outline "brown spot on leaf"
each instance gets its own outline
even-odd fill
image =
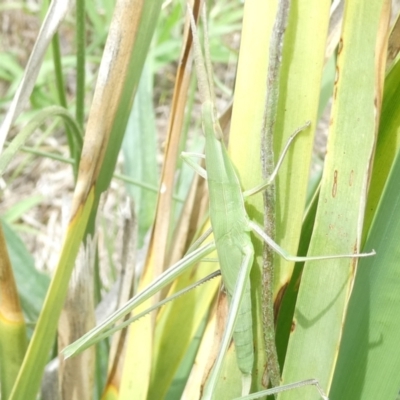
[[[337,193],[337,184],[338,172],[336,169],[334,172],[334,180],[332,190],[332,197],[335,198]]]
[[[290,330],[291,332],[295,332],[294,331],[296,327],[296,323],[293,319],[292,322]]]
[[[339,68],[340,67],[336,66],[335,73],[335,78],[334,82],[335,86],[336,86],[339,80],[340,73],[339,72]]]
[[[343,38],[341,37],[338,44],[338,49],[337,54],[340,55],[341,51],[342,53],[343,45]]]
[[[276,324],[277,320],[277,318],[282,301],[284,295],[288,286],[288,283],[285,283],[280,289],[278,292],[278,293],[274,302],[274,324]]]
[[[353,186],[352,185],[354,181],[354,170],[351,170],[349,180],[349,186]]]
[[[335,75],[334,88],[333,95],[334,99],[336,99],[337,93],[337,89],[339,78],[340,75],[338,66],[336,66]]]

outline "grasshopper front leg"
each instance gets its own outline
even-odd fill
[[[280,386],[265,390],[249,395],[234,399],[235,400],[253,400],[261,398],[266,396],[273,395],[286,391],[298,389],[305,386],[315,386],[320,395],[323,400],[329,400],[328,396],[324,392],[320,386],[318,380],[313,379],[306,380]]]
[[[288,261],[299,262],[313,261],[333,259],[340,258],[357,258],[373,256],[377,253],[373,250],[368,253],[342,254],[332,255],[308,256],[295,256],[291,255],[281,247],[267,235],[259,225],[251,221],[250,222],[250,226],[253,231],[269,246],[278,254]]]

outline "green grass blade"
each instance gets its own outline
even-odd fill
[[[8,398],[13,386],[24,357],[27,346],[27,340],[25,320],[21,308],[12,266],[9,255],[3,230],[0,224],[0,328],[0,371],[1,393],[1,398]]]
[[[3,213],[2,217],[7,223],[12,224],[17,222],[23,215],[25,213],[34,207],[40,204],[43,200],[43,196],[39,195],[35,195],[28,197],[11,206],[7,211]]]
[[[373,151],[380,107],[380,93],[383,74],[377,56],[381,54],[385,42],[378,35],[383,2],[355,2],[346,2],[342,34],[339,50],[329,141],[316,218],[308,255],[350,253],[359,251],[360,245],[367,186]],[[346,308],[356,269],[356,260],[341,260],[306,263],[297,302],[283,375],[283,382],[288,383],[304,379],[314,378],[318,379],[323,389],[327,390],[330,386],[336,362]],[[290,399],[298,398],[296,391],[283,393],[279,398]],[[307,388],[307,399],[317,399],[317,395]],[[360,82],[355,89],[354,82]]]
[[[156,158],[157,152],[157,141],[153,103],[153,81],[151,71],[151,63],[147,62],[144,67],[142,76],[140,80],[132,111],[128,122],[122,146],[124,157],[124,174],[131,178],[152,185],[158,189],[158,185],[157,162]],[[149,191],[134,185],[127,185],[128,192],[134,200],[136,214],[138,222],[138,248],[142,248],[143,244],[144,238],[153,222],[157,197],[157,193]]]
[[[400,125],[400,115],[398,101],[400,97],[400,59],[393,67],[385,80],[385,84],[379,133],[373,171],[371,179],[371,184],[366,211],[364,235],[366,237],[370,225],[374,216],[387,178],[397,152],[400,146],[400,131],[398,128]]]
[[[268,61],[268,48],[276,11],[276,2],[257,1],[245,2],[242,32],[234,99],[228,151],[232,161],[237,169],[244,190],[249,190],[259,185],[262,181],[260,144],[266,94],[266,88]],[[257,391],[264,388],[261,384],[261,378],[265,363],[265,353],[263,343],[262,325],[260,308],[261,288],[261,259],[263,248],[261,241],[253,237],[253,242],[255,253],[255,260],[251,273],[251,287],[253,311],[253,331],[259,345],[255,349],[255,364],[252,377],[253,384],[252,391]],[[223,396],[233,398],[241,395],[241,378],[237,365],[235,347],[231,346],[228,350],[221,376],[220,383],[217,387],[216,398]],[[263,225],[263,203],[261,194],[246,198],[246,207],[249,217]]]
[[[285,37],[280,96],[274,142],[275,158],[279,157],[289,135],[308,120],[312,121],[313,129],[317,117],[324,55],[325,37],[327,28],[330,2],[308,1],[292,5],[288,28]],[[236,86],[229,151],[235,164],[239,171],[244,190],[257,186],[261,181],[259,153],[259,135],[261,130],[265,93],[266,73],[268,54],[267,50],[269,41],[269,33],[273,23],[275,6],[273,2],[248,2],[245,9],[244,25]],[[299,136],[291,149],[277,177],[277,231],[276,240],[280,245],[291,253],[296,253],[299,239],[306,194],[313,138],[311,134]],[[275,294],[286,285],[292,274],[293,264],[275,257],[278,268],[275,281]],[[260,195],[247,200],[249,216],[262,223],[263,207]],[[260,276],[254,268],[252,279],[253,290],[261,286]],[[264,353],[261,345],[259,352],[259,366],[256,373],[262,374],[264,366]],[[257,344],[263,340],[261,332]],[[260,383],[260,376],[256,375],[255,380]],[[254,313],[254,319],[259,318],[259,313]],[[254,133],[254,141],[250,139]],[[245,26],[249,23],[247,31]],[[255,242],[256,249],[259,244]],[[318,19],[318,24],[313,23]],[[320,33],[316,34],[318,28]]]
[[[10,399],[27,400],[35,398],[50,349],[54,341],[57,324],[68,287],[68,283],[77,253],[87,227],[89,217],[95,198],[96,182],[104,191],[110,181],[116,161],[104,158],[113,124],[115,121],[119,128],[110,142],[116,158],[125,128],[126,120],[117,112],[120,101],[129,111],[134,91],[131,86],[124,84],[131,74],[136,75],[138,81],[153,30],[147,28],[146,23],[150,22],[146,18],[138,20],[139,31],[132,30],[132,17],[141,15],[132,0],[132,4],[118,3],[123,6],[116,9],[113,19],[113,24],[102,62],[87,126],[84,145],[81,158],[77,184],[74,195],[70,222],[65,238],[59,261],[53,278],[36,328]],[[133,74],[129,59],[133,52],[136,56],[136,69]],[[129,18],[130,35],[124,35],[122,29]],[[98,179],[101,168],[107,173],[108,181]],[[146,3],[148,9],[158,11],[156,2]],[[140,37],[146,45],[142,46],[141,40],[135,42],[134,37]],[[138,55],[133,49],[140,50]],[[144,33],[140,28],[145,29]]]
[[[45,302],[31,341],[26,354],[15,385],[9,399],[22,400],[35,399],[39,388],[44,368],[48,360],[49,353],[54,341],[59,316],[64,302],[68,287],[68,283],[86,226],[93,201],[93,188],[84,206],[79,208],[70,223],[60,256],[60,259],[46,296]]]
[[[42,63],[49,44],[52,37],[57,30],[60,24],[64,18],[72,2],[71,1],[57,2],[52,1],[49,7],[40,32],[25,70],[24,75],[6,115],[0,127],[0,151],[1,151],[11,126],[21,112],[28,99],[31,94]]]
[[[66,109],[68,108],[67,99],[67,95],[62,70],[62,59],[60,47],[60,43],[59,34],[57,33],[53,36],[52,43],[52,53],[53,59],[55,80],[55,84],[58,96],[58,101],[60,105]],[[78,159],[81,150],[81,146],[77,145],[76,141],[74,140],[74,136],[73,132],[68,124],[64,122],[65,131],[69,147],[70,153],[71,158]],[[76,177],[78,165],[73,165],[75,179]],[[82,128],[84,124],[78,124]]]
[[[85,7],[85,0],[76,1],[76,36],[77,40],[76,47],[77,45],[76,56],[76,120],[80,127],[84,127],[85,115],[85,71],[86,49],[86,35],[85,22],[86,18]]]
[[[365,400],[382,399],[398,399],[399,385],[398,372],[400,368],[400,349],[398,342],[400,327],[399,311],[400,303],[400,292],[398,286],[400,279],[399,259],[400,255],[398,240],[400,236],[400,153],[398,153],[377,210],[365,248],[374,247],[377,253],[376,257],[359,260],[360,262],[346,319],[340,352],[330,394],[330,400],[361,399]]]
[[[204,285],[169,304],[159,313],[155,339],[155,350],[156,360],[152,375],[152,378],[149,390],[149,398],[164,398],[183,359],[203,319],[207,314],[217,291],[220,286],[220,280],[217,279]],[[193,267],[180,277],[181,278],[174,283],[173,292],[177,291],[200,279],[216,269],[216,263],[201,262],[195,267]],[[209,257],[216,257],[215,251]],[[178,340],[170,340],[177,337],[181,338]]]
[[[111,135],[112,139],[107,147],[104,162],[100,171],[98,185],[95,191],[97,195],[107,189],[110,183],[122,142],[132,106],[134,96],[138,87],[140,78],[161,7],[162,0],[157,0],[150,2],[144,2],[136,0],[131,0],[131,5],[125,5],[126,10],[131,9],[136,9],[131,18],[140,14],[140,19],[135,27],[136,31],[133,34],[133,38],[129,54],[120,54],[126,65],[126,74],[122,91],[120,97],[116,114],[111,122]],[[125,18],[121,23],[121,27],[126,23],[125,29],[132,29],[132,21]],[[129,22],[129,28],[127,27]]]
[[[321,100],[320,95],[321,91],[325,50],[326,43],[325,39],[328,28],[329,10],[330,2],[310,0],[298,3],[292,2],[287,31],[285,37],[278,115],[274,143],[274,150],[275,158],[279,156],[288,137],[309,119],[312,127],[297,137],[277,177],[276,190],[277,195],[276,210],[276,241],[283,248],[293,254],[297,254],[306,201],[312,150]],[[275,255],[274,260],[275,271],[274,288],[274,306],[275,318],[280,306],[280,302],[293,273],[294,264]],[[286,336],[287,332],[281,332],[281,325],[276,325],[276,338]],[[285,341],[277,341],[281,347],[277,349],[278,353],[284,353],[287,345]],[[317,26],[312,22],[318,20]]]
[[[283,367],[286,354],[287,347],[292,325],[292,320],[299,288],[299,283],[301,279],[304,263],[296,263],[294,270],[289,283],[282,288],[282,292],[278,294],[276,302],[279,306],[279,311],[276,324],[277,328],[276,342],[279,364]],[[306,256],[308,251],[316,214],[318,203],[318,190],[314,197],[311,201],[306,213],[302,227],[301,236],[299,244],[298,253],[299,256]]]
[[[81,148],[82,136],[80,128],[70,114],[65,108],[57,106],[50,106],[39,111],[19,133],[2,153],[0,157],[0,175],[3,175],[10,162],[11,162],[17,152],[24,144],[35,130],[39,127],[50,117],[61,116],[70,127],[76,141],[79,149]]]
[[[30,323],[36,323],[38,317],[49,285],[50,280],[48,276],[36,270],[34,260],[26,248],[22,240],[3,219],[1,222],[9,253],[13,270],[17,284],[19,295],[24,313]]]

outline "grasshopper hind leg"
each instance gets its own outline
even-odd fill
[[[205,386],[202,396],[202,400],[213,399],[216,387],[221,373],[224,357],[230,344],[240,312],[239,312],[246,294],[246,286],[248,282],[249,273],[252,265],[254,254],[253,247],[245,246],[241,248],[243,256],[232,297],[229,302],[229,314],[224,334],[221,343],[219,352],[209,378]],[[238,365],[242,372],[242,382],[245,386],[242,386],[242,395],[246,395],[250,392],[251,382],[251,373],[246,372]],[[223,275],[225,271],[221,271]]]
[[[242,378],[242,396],[245,396],[249,394],[250,392],[252,380],[252,376],[246,374],[245,376],[243,373]]]

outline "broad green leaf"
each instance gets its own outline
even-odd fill
[[[104,161],[102,165],[96,190],[97,196],[108,188],[110,182],[112,177],[128,121],[134,96],[138,87],[142,71],[161,7],[161,0],[156,0],[149,3],[137,0],[132,1],[132,7],[136,10],[135,15],[140,15],[140,19],[135,27],[131,52],[130,54],[121,55],[126,63],[126,73],[125,82],[118,105],[115,116],[110,127],[112,139],[107,147]]]
[[[330,394],[330,400],[361,399],[365,400],[382,399],[398,399],[399,387],[398,372],[400,368],[400,349],[398,342],[400,327],[399,311],[400,305],[400,293],[398,285],[400,278],[399,260],[400,256],[400,249],[398,245],[400,234],[400,153],[398,153],[386,184],[364,249],[374,248],[377,253],[375,257],[360,260],[343,332],[337,365]]]
[[[2,227],[0,225],[0,291],[1,295],[0,300],[0,364],[1,398],[8,398],[13,386],[24,357],[27,345],[26,325],[21,306],[12,266],[9,255],[8,247],[5,238]]]
[[[198,352],[199,348],[202,338],[205,333],[207,318],[204,318],[199,328],[199,329],[191,343],[185,356],[176,373],[172,383],[165,397],[166,400],[174,400],[181,397],[186,385],[189,374],[192,369],[195,362],[195,357]]]
[[[20,238],[4,220],[1,221],[6,240],[10,258],[13,268],[20,298],[23,310],[27,318],[28,322],[36,323],[38,317],[51,279],[46,275],[36,270],[34,260],[26,248],[23,242]]]
[[[374,150],[380,104],[380,93],[383,76],[378,57],[384,49],[385,25],[384,2],[372,2],[354,1],[345,3],[343,27],[339,48],[327,153],[314,229],[308,253],[310,255],[347,254],[359,252],[368,178]],[[289,383],[316,377],[327,392],[334,372],[346,309],[356,270],[357,260],[350,259],[306,263],[302,277],[283,374],[283,383]],[[278,398],[290,399],[299,398],[295,390],[281,394]],[[305,389],[309,400],[320,396],[311,389]],[[382,32],[379,31],[382,14]]]
[[[246,190],[257,186],[262,180],[260,153],[260,142],[266,93],[266,86],[268,62],[268,48],[276,11],[276,2],[256,1],[249,1],[245,3],[240,51],[239,56],[228,151],[234,164],[237,169],[243,189]],[[254,308],[252,312],[253,320],[253,336],[258,338],[257,345],[255,349],[256,364],[252,375],[252,390],[257,391],[261,389],[260,383],[265,361],[261,322],[261,313],[254,305],[259,303],[261,283],[260,266],[261,262],[262,246],[259,239],[253,240],[255,252],[255,260],[251,273],[252,304]],[[241,383],[240,374],[237,365],[235,346],[231,346],[226,357],[220,382],[217,388],[217,397],[223,395],[230,399],[241,395]],[[256,195],[246,200],[246,208],[250,217],[259,223],[263,224],[263,207],[261,195]]]
[[[43,308],[42,309],[31,341],[25,356],[23,363],[9,399],[35,399],[40,386],[44,368],[48,360],[50,350],[54,342],[57,325],[68,287],[68,283],[84,232],[88,219],[94,196],[92,189],[84,206],[78,208],[77,212],[70,222],[69,228],[62,248],[58,265],[47,292]]]
[[[311,120],[312,128],[298,137],[289,152],[277,177],[277,216],[276,241],[286,250],[293,254],[297,251],[303,212],[306,197],[309,167],[311,158],[313,138],[311,132],[315,129],[318,110],[324,55],[325,39],[329,15],[329,1],[305,1],[292,4],[284,43],[277,122],[275,126],[274,148],[275,158],[278,158],[288,137],[308,120]],[[249,189],[261,183],[260,141],[267,77],[268,51],[259,48],[268,49],[271,31],[275,16],[275,2],[250,2],[246,4],[234,104],[229,151],[235,164],[239,171],[244,189]],[[261,389],[260,381],[264,368],[264,358],[260,317],[261,311],[255,311],[253,315],[256,320],[255,325],[260,330],[257,336],[258,368],[255,366],[254,385]],[[275,279],[275,294],[285,285],[292,275],[293,264],[285,261],[275,256],[277,275]],[[249,216],[262,224],[263,205],[261,195],[246,200]],[[252,269],[252,285],[254,294],[261,286],[261,277],[256,267]],[[259,242],[255,241],[256,254],[261,255],[261,250]],[[255,293],[255,299],[261,295]]]
[[[393,67],[386,78],[385,82],[378,140],[371,180],[371,184],[366,211],[364,235],[366,237],[370,225],[374,216],[388,175],[400,145],[400,116],[398,104],[398,100],[400,95],[400,62],[398,61]]]

